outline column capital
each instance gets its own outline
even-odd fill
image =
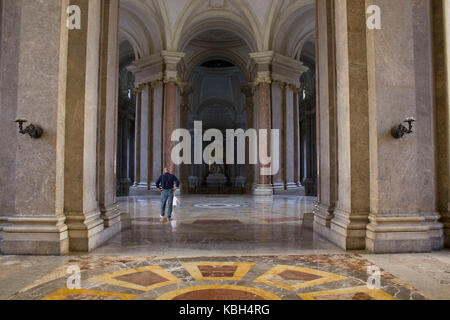
[[[193,93],[193,89],[192,85],[188,82],[180,82],[178,84],[180,91],[182,99],[181,100],[181,107],[183,107],[189,109],[190,109],[189,99],[189,95]]]
[[[250,58],[253,59],[257,66],[257,72],[256,76],[254,80],[255,87],[261,83],[265,83],[270,84],[272,81],[271,70],[271,66],[274,55],[274,51],[265,51],[263,52],[256,52],[250,53]]]
[[[132,93],[134,94],[138,94],[142,92],[146,86],[148,84],[144,83],[141,83],[143,84],[139,84],[136,88],[132,89]]]
[[[156,53],[151,55],[145,56],[133,62],[134,63],[126,68],[135,75],[135,82],[137,85],[146,83],[158,80],[162,80],[164,76],[164,62],[162,57],[160,53]]]
[[[274,57],[275,53],[274,51],[264,51],[262,52],[256,52],[250,53],[250,58],[252,58],[255,62],[256,64],[261,65],[269,65],[271,64]]]
[[[275,53],[272,62],[272,69],[271,67],[272,75],[272,79],[283,82],[296,88],[300,86],[300,77],[304,72],[308,71],[308,67],[307,67],[300,61],[290,57]]]
[[[162,52],[161,50],[161,55],[166,65],[177,65],[186,55],[186,53],[182,52],[171,51],[167,51],[163,50]]]
[[[193,93],[193,87],[191,83],[187,82],[179,82],[179,86],[181,93],[182,96],[186,96],[186,97]]]
[[[273,80],[272,83],[273,85],[277,85],[279,88],[283,90],[284,89],[288,86],[288,83],[283,81],[277,80]]]
[[[154,88],[159,85],[163,84],[163,82],[160,78],[159,80],[155,80],[149,83],[149,86],[152,88]]]
[[[164,50],[160,52],[165,65],[164,77],[164,81],[165,83],[172,82],[180,82],[179,76],[178,75],[178,71],[177,67],[179,62],[185,57],[186,53],[182,52],[170,51],[166,51]]]
[[[309,69],[300,61],[288,56],[283,55],[273,51],[265,51],[263,52],[258,52],[250,53],[250,58],[257,64],[257,73],[255,80],[256,86],[260,83],[271,83],[275,80],[279,82],[285,83],[294,87],[299,87],[301,75]]]
[[[241,92],[248,98],[252,97],[254,96],[255,88],[255,84],[252,82],[248,82],[241,85]]]

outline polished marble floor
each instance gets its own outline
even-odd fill
[[[450,299],[450,250],[424,254],[375,255],[364,252],[345,252],[312,232],[311,216],[315,199],[289,196],[279,196],[269,199],[246,196],[185,196],[180,199],[182,204],[176,208],[173,222],[159,222],[160,206],[159,197],[120,198],[120,207],[131,214],[132,226],[89,254],[73,254],[59,257],[15,256],[0,256],[0,299],[61,300],[190,300],[195,299],[242,300],[391,300]]]
[[[63,264],[32,284],[7,297],[12,300],[419,300],[428,299],[425,295],[387,272],[380,271],[378,284],[370,280],[366,269],[373,266],[368,260],[358,255],[341,254],[337,255],[269,256],[181,258],[147,257],[87,256],[72,257]],[[79,282],[72,276],[74,271],[79,273]]]
[[[123,232],[95,251],[94,254],[143,254],[161,256],[225,255],[260,254],[285,254],[316,253],[325,251],[338,253],[343,252],[328,241],[313,233],[311,220],[315,198],[287,196],[279,196],[272,198],[257,198],[250,196],[184,196],[179,198],[181,204],[175,208],[174,221],[160,223],[160,201],[158,197],[120,198],[121,209],[128,212],[132,215],[132,228]]]

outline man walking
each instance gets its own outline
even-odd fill
[[[156,183],[156,187],[160,190],[161,194],[161,222],[164,222],[166,204],[168,203],[168,220],[171,221],[172,219],[173,205],[174,193],[179,187],[180,183],[177,177],[171,174],[168,168],[164,168],[164,174],[160,176]]]

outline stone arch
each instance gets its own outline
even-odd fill
[[[273,50],[282,54],[299,60],[303,46],[315,33],[315,7],[312,1],[300,1],[288,7],[283,11],[282,16],[275,24],[273,27],[273,31],[271,34],[271,46]]]
[[[250,80],[250,75],[246,67],[247,62],[245,58],[233,51],[229,50],[208,50],[199,53],[190,58],[187,62],[185,73],[185,79],[186,81],[190,78],[192,73],[196,67],[210,60],[215,59],[219,59],[227,61],[232,63],[238,67],[245,76],[246,80]]]
[[[164,28],[155,12],[144,3],[138,1],[126,0],[122,0],[120,4],[120,28],[121,36],[126,37],[136,48],[136,50],[139,54],[138,58],[156,52],[161,51],[165,46],[164,38],[162,31]]]
[[[202,102],[198,109],[197,114],[199,116],[203,114],[207,111],[207,109],[215,106],[219,106],[223,109],[226,109],[230,111],[228,115],[230,116],[229,119],[225,119],[226,120],[226,128],[232,128],[232,123],[234,126],[234,121],[233,117],[236,111],[236,110],[232,103],[231,103],[225,99],[219,98],[211,98]],[[206,130],[207,127],[209,126],[203,126]],[[210,126],[209,127],[217,127],[219,126]],[[223,121],[224,119],[220,119]]]
[[[200,113],[206,108],[210,105],[215,104],[220,104],[228,108],[234,112],[238,111],[237,110],[235,106],[229,101],[225,99],[221,98],[210,98],[205,100],[200,104],[200,105],[197,113]]]
[[[252,31],[242,23],[239,18],[230,13],[224,13],[222,14],[216,14],[213,16],[201,14],[195,18],[192,22],[185,26],[180,33],[179,37],[176,41],[178,51],[184,51],[189,42],[197,36],[209,30],[223,30],[233,32],[241,37],[252,51],[257,51],[260,46],[257,39]]]

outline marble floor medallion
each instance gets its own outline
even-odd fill
[[[197,208],[212,209],[223,209],[238,208],[244,206],[240,204],[230,203],[198,203],[193,205],[193,206]]]
[[[339,254],[331,255],[229,257],[204,257],[194,258],[98,256],[94,255],[76,257],[10,297],[13,300],[169,300],[394,300],[421,300],[426,298],[422,293],[400,281],[392,275],[383,271],[381,275],[380,286],[372,288],[367,285],[368,276],[365,270],[370,264],[367,260],[356,254]],[[69,266],[78,266],[81,271],[81,282],[79,288],[72,289],[68,288],[68,277],[67,270]]]

